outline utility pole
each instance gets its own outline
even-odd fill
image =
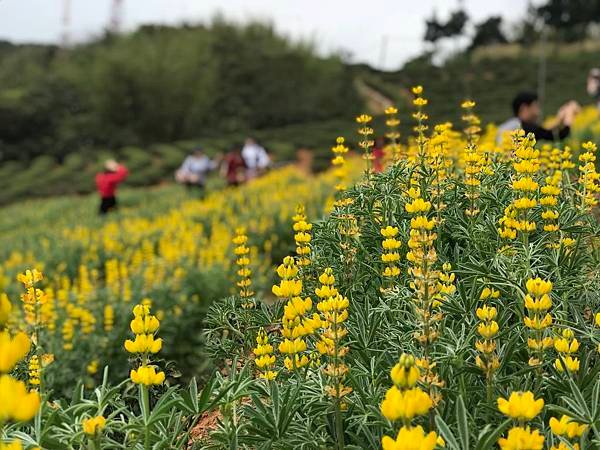
[[[544,26],[542,29],[541,33],[539,53],[538,79],[537,86],[537,92],[542,113],[543,117],[543,113],[545,101],[546,84],[547,72],[547,58],[546,51],[548,35],[548,29]]]
[[[118,33],[121,29],[122,24],[123,6],[123,0],[112,0],[111,15],[110,19],[109,30],[113,33]]]
[[[71,16],[70,12],[71,4],[71,0],[63,0],[63,5],[62,26],[61,43],[61,47],[64,48],[68,47],[70,43],[70,20]]]
[[[389,41],[389,37],[387,34],[383,34],[382,39],[380,45],[379,66],[379,70],[384,70],[386,60]]]

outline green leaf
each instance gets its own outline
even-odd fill
[[[458,426],[459,436],[463,449],[469,449],[469,438],[468,419],[464,402],[462,396],[458,396],[456,404],[456,417]]]
[[[493,430],[486,432],[484,431],[480,437],[475,450],[488,450],[494,448],[496,443],[502,434],[511,423],[512,423],[512,419],[507,419],[501,424]]]
[[[446,448],[450,450],[462,450],[456,438],[448,426],[445,422],[440,415],[436,415],[435,420],[436,425],[439,433],[446,442]]]

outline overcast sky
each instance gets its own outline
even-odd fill
[[[391,68],[397,68],[407,59],[420,53],[424,48],[422,41],[425,20],[435,10],[441,19],[458,6],[458,0],[123,0],[122,26],[126,31],[144,23],[207,22],[217,13],[238,21],[261,19],[272,21],[280,32],[297,39],[311,39],[322,53],[340,50],[352,53],[352,61],[362,61]],[[0,38],[21,42],[58,42],[63,31],[62,20],[65,2],[70,2],[70,35],[72,40],[79,41],[89,39],[103,30],[110,20],[112,0],[0,0]],[[522,16],[526,10],[527,0],[465,0],[464,4],[472,19],[476,22],[493,14],[499,14],[511,22]],[[387,50],[382,58],[382,43],[387,35]]]

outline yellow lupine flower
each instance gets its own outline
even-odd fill
[[[304,299],[300,297],[292,297],[284,307],[284,318],[290,320],[296,317],[304,315],[308,311],[312,309],[312,301],[309,296]]]
[[[422,216],[418,216],[411,218],[411,228],[414,229],[420,229],[431,230],[434,228],[435,224],[435,220],[433,219],[430,220],[426,218],[428,217]]]
[[[106,424],[106,419],[101,415],[99,416],[93,417],[86,419],[82,420],[82,427],[85,434],[90,435],[94,435],[100,432],[105,428]]]
[[[284,360],[284,365],[287,370],[291,371],[304,367],[309,364],[309,359],[304,353],[301,357],[297,354],[293,355],[293,359],[287,356]]]
[[[0,399],[3,399],[0,403],[0,423],[11,420],[20,421],[27,421],[33,418],[37,412],[40,406],[40,397],[38,393],[34,391],[29,392],[26,388],[25,383],[17,380],[7,375],[0,375]]]
[[[131,331],[135,334],[153,333],[157,331],[159,327],[160,323],[158,319],[153,315],[147,313],[144,315],[139,315],[134,318],[130,323]]]
[[[536,297],[540,297],[551,292],[553,286],[551,281],[546,281],[539,278],[534,279],[530,279],[526,281],[526,286],[528,293]]]
[[[43,279],[43,274],[36,269],[28,270],[23,273],[19,273],[17,276],[17,280],[23,284],[27,289]]]
[[[279,344],[279,349],[280,353],[293,354],[302,352],[306,350],[306,342],[299,338],[293,340],[285,339]]]
[[[490,307],[486,305],[482,307],[477,309],[476,312],[477,317],[481,320],[492,320],[496,317],[497,313],[497,311],[495,307]]]
[[[540,413],[544,406],[544,399],[535,399],[533,393],[529,391],[524,392],[512,392],[508,400],[499,397],[497,401],[499,410],[505,415],[512,418],[522,420],[530,420],[537,416]]]
[[[539,185],[538,183],[534,181],[531,177],[524,177],[517,180],[513,181],[512,186],[513,189],[523,191],[534,191],[538,189]]]
[[[530,295],[526,295],[525,300],[525,306],[528,310],[533,311],[539,312],[540,311],[544,311],[548,310],[552,305],[551,297],[547,294],[545,294],[540,297],[542,298],[534,299]]]
[[[279,285],[273,285],[272,290],[273,294],[281,298],[286,298],[300,295],[302,291],[302,280],[282,279]]]
[[[406,421],[410,421],[416,416],[426,414],[432,406],[432,401],[428,394],[417,387],[407,390],[402,391],[393,385],[386,393],[385,397],[381,405],[381,412],[387,419],[393,421],[401,419]]]
[[[396,386],[404,389],[414,387],[419,379],[420,375],[420,372],[418,368],[415,364],[415,358],[411,355],[404,354],[400,357],[400,361],[392,368],[390,373],[392,380]]]
[[[165,375],[163,371],[156,372],[155,366],[142,366],[137,369],[132,369],[130,372],[130,377],[133,383],[145,385],[145,386],[158,385],[163,383],[165,379]]]
[[[388,225],[380,230],[381,235],[386,238],[391,238],[396,237],[399,231],[398,227],[393,227]]]
[[[12,309],[12,305],[8,297],[5,293],[0,293],[0,327],[4,326],[10,316]]]
[[[21,332],[17,333],[14,337],[10,336],[9,332],[6,330],[0,332],[0,373],[6,373],[11,372],[17,363],[21,360],[29,353],[31,346],[30,340],[25,333]]]
[[[550,326],[553,322],[551,314],[547,314],[542,318],[534,318],[524,317],[524,322],[527,327],[534,330],[541,330],[546,328]]]
[[[552,432],[557,435],[561,436],[565,436],[570,439],[581,436],[585,431],[587,427],[585,424],[580,424],[575,421],[567,415],[562,415],[560,419],[554,417],[550,418],[549,423]]]
[[[500,291],[497,290],[493,288],[485,287],[482,291],[480,295],[480,300],[485,300],[489,298],[497,299],[500,295]]]
[[[124,345],[126,350],[130,353],[158,353],[162,348],[162,338],[155,339],[152,334],[137,334],[134,341],[127,339]]]
[[[439,442],[439,438],[435,432],[431,432],[426,434],[421,426],[409,427],[403,427],[400,430],[395,440],[387,435],[382,438],[382,446],[383,450],[431,450],[435,449]]]
[[[409,213],[415,213],[426,212],[431,209],[431,203],[420,198],[415,198],[412,202],[405,205],[405,210]]]
[[[578,358],[574,358],[570,356],[567,356],[563,358],[564,365],[568,372],[577,372],[580,367],[580,362]],[[560,359],[555,359],[554,366],[558,372],[563,372],[564,370],[563,364],[561,363]]]
[[[498,444],[501,450],[543,450],[544,436],[537,430],[533,430],[529,427],[524,428],[522,427],[514,427],[510,429],[507,437],[499,439]]]
[[[7,443],[0,442],[0,450],[22,450],[23,448],[21,442],[18,440],[14,440],[13,442]]]
[[[564,353],[576,353],[579,348],[579,343],[576,338],[570,341],[566,338],[559,338],[554,340],[554,347],[557,352]]]
[[[478,324],[478,329],[477,327],[478,332],[483,338],[488,339],[492,339],[498,333],[499,327],[496,321],[492,321],[488,323],[483,322]]]

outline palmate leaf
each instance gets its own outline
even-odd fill
[[[300,390],[300,385],[291,385],[285,386],[282,393],[276,382],[270,382],[265,397],[257,394],[251,394],[252,406],[248,405],[244,408],[245,413],[250,421],[248,428],[248,435],[244,437],[244,441],[257,443],[266,441],[275,442],[284,437],[288,431],[300,406],[299,402],[297,401]]]

